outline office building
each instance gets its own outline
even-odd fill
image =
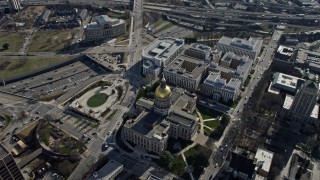
[[[24,180],[23,176],[12,155],[0,142],[0,179],[3,180]]]
[[[0,0],[0,12],[3,13],[4,13],[6,9],[10,11],[11,12],[13,12],[18,11],[22,9],[20,2],[20,0]]]
[[[235,78],[238,79],[243,83],[247,78],[251,70],[252,65],[253,61],[247,56],[243,56],[235,55],[237,54],[231,52],[227,52],[221,59],[219,64],[214,62],[210,63],[207,69],[209,75],[209,72],[220,72],[222,78],[226,79],[228,82],[231,78]]]
[[[200,59],[206,62],[210,62],[212,57],[211,56],[211,47],[208,46],[203,44],[199,44],[193,43],[189,48],[185,50],[184,54],[187,56],[189,56],[195,58]]]
[[[169,137],[178,139],[179,138],[186,140],[190,140],[195,136],[198,124],[198,118],[191,113],[195,110],[196,100],[196,96],[187,92],[181,88],[177,88],[172,91],[170,87],[166,83],[165,79],[163,78],[160,85],[155,89],[155,98],[154,100],[142,98],[137,101],[136,105],[138,112],[139,110],[137,117],[133,119],[129,119],[124,126],[121,133],[121,137],[140,150],[153,153],[160,154],[167,148],[167,142]]]
[[[48,21],[50,17],[51,11],[50,10],[46,10],[42,15],[41,19],[39,21],[40,24],[45,24],[47,21],[48,23]]]
[[[262,39],[258,39],[250,37],[248,40],[237,38],[232,38],[224,36],[218,41],[217,48],[220,50],[225,53],[230,51],[235,53],[236,54],[241,56],[243,55],[248,56],[255,61],[258,56],[259,56],[261,49],[263,41]]]
[[[286,39],[284,43],[284,45],[295,46],[299,43],[299,40],[295,38],[286,37]]]
[[[182,39],[178,39],[172,38],[166,37],[168,38],[159,38],[157,39],[153,42],[143,49],[142,55],[143,65],[143,75],[151,74],[154,77],[158,76],[162,71],[163,68],[165,67],[175,59],[180,53],[184,44],[184,40]]]
[[[124,20],[111,18],[106,15],[95,16],[95,22],[93,22],[89,24],[84,27],[84,32],[86,40],[96,40],[111,39],[125,34],[126,32],[126,24]]]
[[[202,79],[203,73],[204,73],[207,66],[207,64],[202,60],[192,58],[184,55],[180,55],[180,56],[170,63],[163,71],[163,73],[168,83],[180,87],[184,88],[191,91],[195,91],[197,90]]]
[[[123,165],[115,161],[111,160],[98,171],[93,173],[93,175],[88,179],[91,180],[112,180],[116,179],[116,178],[123,170]]]
[[[293,71],[294,66],[294,62],[295,60],[293,58],[294,51],[293,48],[289,47],[287,47],[280,45],[277,50],[274,56],[274,58],[272,62],[272,66],[274,70],[285,73],[292,73]]]
[[[221,99],[226,102],[230,100],[234,101],[237,97],[238,96],[241,85],[241,81],[238,79],[232,78],[229,80],[222,78],[220,72],[211,72],[207,78],[204,81],[201,87],[201,91],[204,95],[211,96],[215,100],[219,100]]]
[[[285,74],[277,72],[278,73],[274,73],[273,77],[273,81],[271,83],[271,87],[274,88],[284,91],[293,95],[296,93],[296,89],[298,84],[298,82],[303,82],[306,80],[293,76],[292,76]]]
[[[299,123],[299,124],[306,123],[312,123],[314,118],[318,118],[319,107],[318,107],[317,103],[319,94],[319,83],[307,80],[307,81],[298,84],[297,92],[292,100],[286,98],[285,103],[285,107],[283,108],[289,109],[287,116],[292,122]],[[287,101],[291,101],[293,103],[291,103]]]
[[[80,19],[82,23],[83,22],[86,20],[86,19],[88,15],[88,10],[86,9],[82,9],[77,15],[77,19]]]
[[[254,158],[254,162],[253,162],[256,166],[255,170],[256,174],[255,176],[255,180],[267,180],[270,170],[272,162],[274,155],[274,153],[265,149],[258,148]]]
[[[311,70],[309,71],[316,73],[316,74],[320,73],[320,52],[311,51],[303,49],[299,49],[297,54],[296,61],[296,65],[303,68],[303,69],[307,68]]]
[[[226,173],[230,173],[229,176],[231,179],[252,180],[266,180],[268,179],[268,175],[271,167],[274,154],[274,153],[268,150],[260,148],[258,148],[255,154],[253,153],[249,153],[243,149],[239,148],[237,148],[232,152],[231,152],[225,163],[225,164],[228,168]]]

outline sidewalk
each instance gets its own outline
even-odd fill
[[[203,119],[201,114],[198,110],[197,108],[196,111],[196,112],[200,120],[200,133],[204,133],[204,126]]]

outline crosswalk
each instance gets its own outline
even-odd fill
[[[79,119],[69,116],[68,116],[64,119],[64,123],[65,122],[71,125],[76,130],[83,133],[87,133],[91,131],[94,127],[92,127],[92,123],[88,122],[88,121],[83,119]]]

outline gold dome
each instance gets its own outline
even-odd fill
[[[161,84],[157,87],[155,91],[155,95],[159,98],[163,99],[171,97],[172,93],[170,87],[166,85],[166,82],[164,78],[161,80]]]

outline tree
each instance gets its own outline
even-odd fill
[[[165,151],[161,154],[160,159],[160,165],[163,167],[167,167],[168,169],[172,169],[174,161],[174,158],[172,154],[168,151]]]
[[[7,43],[5,43],[2,45],[3,49],[7,50],[9,48],[9,44]]]

